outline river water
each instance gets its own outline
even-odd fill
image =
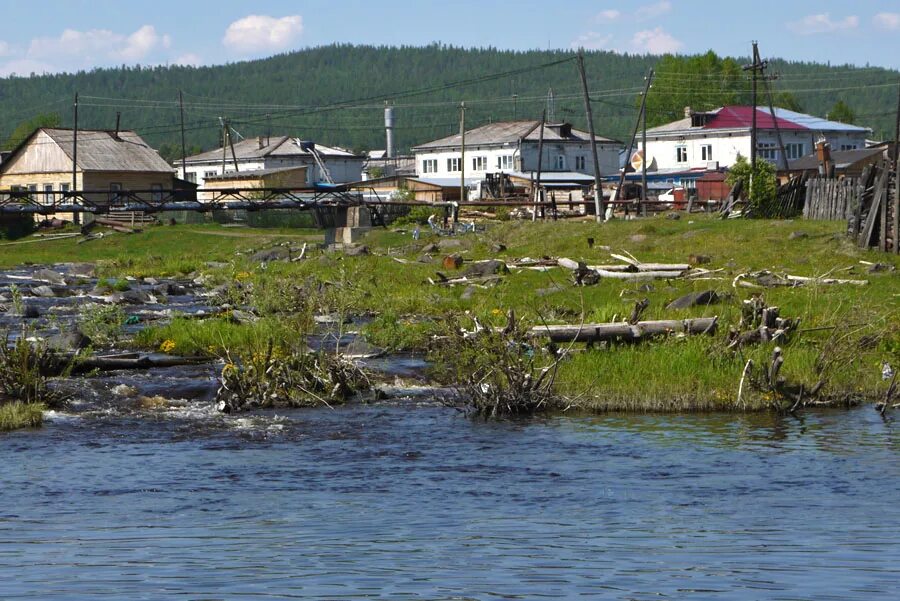
[[[50,414],[43,429],[0,435],[0,599],[575,599],[895,599],[900,578],[900,440],[897,422],[883,422],[872,408],[808,414],[801,418],[725,415],[562,417],[495,423],[473,421],[420,397],[373,405],[235,416],[216,415],[204,400],[158,411],[105,410],[73,415]]]
[[[798,419],[771,415],[565,416],[502,422],[473,421],[440,404],[428,389],[407,385],[423,367],[417,358],[375,358],[369,366],[405,380],[389,401],[333,408],[224,415],[214,411],[215,366],[201,365],[140,372],[105,373],[66,383],[76,394],[66,412],[47,412],[44,428],[0,434],[0,600],[193,599],[735,599],[897,599],[900,566],[900,421],[882,420],[872,408],[807,413]],[[71,322],[95,282],[71,286],[78,295],[35,300],[42,316],[33,320],[39,334]],[[174,308],[188,313],[207,309],[193,295],[170,296],[164,305],[146,304],[130,311],[144,319]],[[12,282],[27,282],[33,270],[0,274],[0,294],[10,295]],[[20,318],[3,316],[0,326],[19,326]]]

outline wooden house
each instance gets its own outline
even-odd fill
[[[237,172],[233,171],[207,177],[203,188],[199,194],[199,201],[208,201],[212,199],[216,190],[260,188],[280,188],[295,189],[307,187],[308,166],[294,166],[282,168],[260,169]]]
[[[56,193],[69,191],[73,184],[73,161],[75,161],[75,189],[85,192],[85,198],[91,202],[106,203],[127,191],[143,192],[137,196],[148,200],[161,199],[165,191],[174,189],[174,169],[135,133],[130,131],[78,130],[76,154],[74,146],[74,131],[69,129],[39,128],[10,153],[0,166],[0,192],[12,190],[42,192],[34,197],[38,202],[51,203]]]

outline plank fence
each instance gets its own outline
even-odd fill
[[[859,198],[862,193],[860,178],[817,178],[808,178],[806,185],[805,202],[803,206],[803,218],[817,220],[845,220],[850,218],[859,202]]]

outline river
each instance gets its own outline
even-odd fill
[[[576,599],[894,599],[900,577],[900,439],[897,422],[883,422],[873,408],[807,413],[798,419],[766,415],[567,416],[506,422],[472,421],[421,396],[364,406],[224,416],[202,399],[166,409],[137,411],[114,407],[72,414],[49,414],[44,428],[0,435],[0,599]]]

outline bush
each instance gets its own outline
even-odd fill
[[[744,195],[748,197],[748,214],[753,217],[770,217],[774,215],[777,209],[776,205],[777,186],[775,165],[764,159],[757,159],[755,174],[750,164],[744,156],[738,155],[736,162],[729,170],[726,181],[729,186],[734,186],[737,181],[742,181]],[[751,175],[753,175],[753,184],[752,191],[750,185]]]
[[[408,225],[415,224],[424,225],[428,223],[428,220],[431,215],[437,215],[440,209],[435,207],[421,205],[419,206],[415,206],[405,215],[393,221],[395,225]]]
[[[33,345],[27,341],[27,333],[23,332],[13,345],[9,344],[9,333],[0,344],[0,399],[5,398],[29,404],[42,403],[52,407],[60,404],[63,398],[60,392],[50,389],[47,374],[58,371],[59,362],[52,352],[43,345]]]

